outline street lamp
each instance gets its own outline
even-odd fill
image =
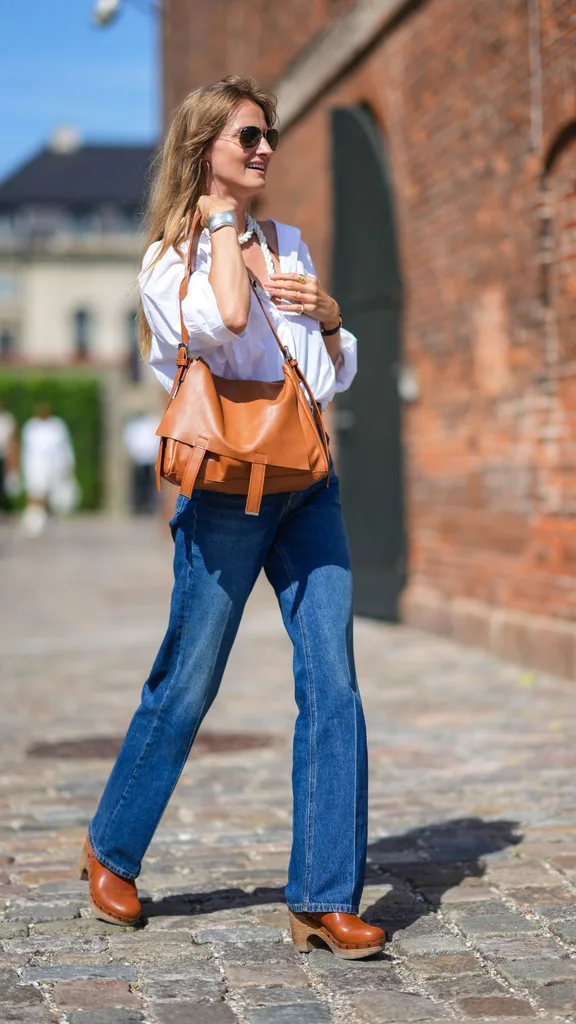
[[[92,19],[95,24],[100,27],[108,25],[115,21],[121,10],[122,0],[96,0],[92,13]],[[126,0],[142,12],[153,16],[160,13],[161,7],[160,0]]]
[[[99,26],[107,25],[115,20],[119,12],[120,4],[120,0],[97,0],[92,13],[92,19],[95,24]]]

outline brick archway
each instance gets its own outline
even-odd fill
[[[338,466],[341,478],[343,507],[348,529],[355,580],[355,607],[359,614],[395,621],[399,618],[399,603],[406,576],[407,546],[404,516],[402,421],[398,382],[402,358],[402,285],[386,141],[370,109],[366,104],[332,109],[332,153],[334,224],[333,281],[346,325],[362,340],[357,379],[353,388],[338,395],[334,420],[338,436]]]
[[[549,425],[552,429],[548,455],[549,472],[547,481],[548,513],[573,517],[576,513],[576,121],[566,126],[551,144],[542,180],[544,203],[543,299],[548,351],[548,382],[551,397]]]
[[[551,234],[547,300],[554,311],[558,335],[560,360],[572,362],[576,360],[576,123],[570,126],[571,130],[562,133],[566,141],[562,148],[555,151],[554,159],[544,176],[550,219]],[[576,362],[573,370],[576,377]]]

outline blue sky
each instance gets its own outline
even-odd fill
[[[96,29],[91,22],[92,0],[0,0],[0,181],[40,148],[54,129],[64,123],[73,123],[87,142],[151,142],[158,136],[160,118],[157,19],[125,1],[118,19],[110,26]],[[148,7],[148,0],[133,0],[143,8]]]

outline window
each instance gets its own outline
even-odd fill
[[[81,209],[79,208],[73,211],[72,220],[72,227],[76,234],[84,234],[97,233],[100,229],[100,220],[97,212],[92,209]]]
[[[16,344],[16,328],[12,325],[0,325],[0,360],[7,360],[14,356]]]
[[[14,220],[11,213],[0,213],[0,237],[11,237],[14,232]]]
[[[86,361],[90,356],[90,351],[92,344],[92,317],[91,312],[83,308],[76,310],[73,316],[73,327],[74,335],[73,339],[74,355],[78,361]]]
[[[127,360],[127,370],[129,379],[135,383],[140,382],[142,374],[142,364],[139,347],[139,329],[138,315],[137,311],[130,311],[127,315],[126,322],[128,359]]]
[[[13,300],[17,297],[18,291],[18,281],[15,274],[6,272],[0,272],[0,301],[4,301],[8,302]]]

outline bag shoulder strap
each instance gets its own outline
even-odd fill
[[[179,308],[181,331],[181,340],[178,346],[178,351],[176,363],[178,367],[187,367],[190,361],[188,350],[189,335],[185,325],[183,314],[182,304],[188,292],[189,281],[194,268],[200,235],[202,230],[200,214],[196,212],[193,219],[190,237],[189,248],[186,263],[186,270],[179,289]]]
[[[178,348],[177,366],[187,365],[190,361],[187,350],[189,336],[184,321],[182,304],[187,295],[190,278],[194,269],[199,240],[202,230],[200,214],[197,212],[194,217],[190,235],[190,241],[186,263],[186,271],[180,285],[179,294],[179,306],[181,330],[181,341]],[[292,359],[291,354],[287,347],[282,343],[257,291],[255,283],[250,276],[250,283],[273,333],[284,359]]]
[[[268,322],[285,359],[293,369],[304,387],[308,396],[311,406],[320,428],[324,450],[329,460],[329,454],[328,441],[323,422],[321,411],[310,386],[295,357],[292,357],[287,347],[283,345],[269,316],[252,280],[250,281],[265,317]]]

